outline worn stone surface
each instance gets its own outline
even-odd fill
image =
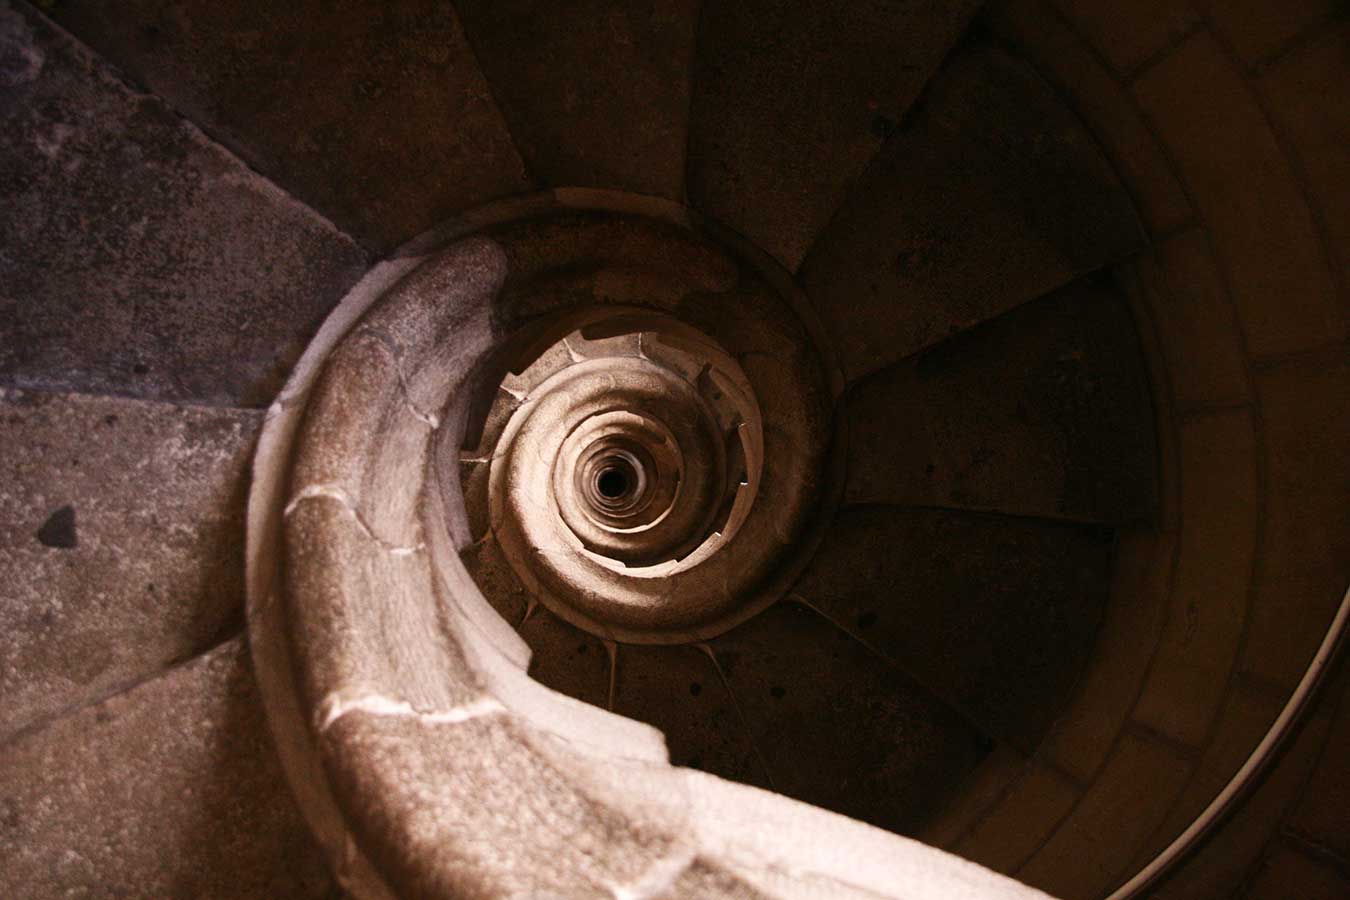
[[[964,839],[953,848],[958,855],[1005,874],[1013,874],[1044,841],[1074,806],[1080,795],[1079,790],[1062,775],[1043,765],[1031,763],[1021,777],[1012,783],[998,801]]]
[[[902,834],[918,828],[989,750],[992,743],[928,691],[813,610],[783,602],[710,643],[724,677],[746,719],[754,744],[766,763],[774,790]]]
[[[842,511],[793,593],[894,661],[926,687],[949,701],[992,735],[1010,740],[1024,751],[1032,751],[1068,696],[1091,650],[1107,595],[1112,535],[1106,529],[940,510],[863,507]]]
[[[459,0],[455,4],[468,37],[530,173],[544,185],[615,188],[683,200],[690,68],[699,5],[693,0],[651,0],[617,5],[596,0],[556,7],[527,0]]]
[[[654,725],[664,733],[672,764],[700,769],[725,778],[761,787],[769,787],[767,777],[733,697],[727,690],[711,658],[696,646],[621,645],[618,650],[614,712]]]
[[[363,271],[364,256],[352,241],[177,117],[162,101],[128,88],[111,69],[40,19],[6,6],[0,9],[0,106],[7,124],[0,135],[0,183],[6,206],[0,221],[0,380],[22,387],[59,388],[225,404],[261,405],[270,400],[321,317]]]
[[[1297,897],[1301,900],[1341,900],[1350,894],[1350,875],[1333,860],[1318,859],[1290,843],[1280,843],[1260,862],[1244,892],[1246,900],[1286,900],[1291,897]]]
[[[333,722],[325,748],[327,766],[351,816],[359,845],[400,890],[411,897],[547,896],[563,885],[579,894],[613,895],[673,853],[674,836],[637,827],[621,815],[581,794],[563,771],[525,744],[521,727],[500,716],[485,716],[454,724],[423,721],[414,716],[379,716],[357,711]]]
[[[1128,6],[1115,0],[1056,0],[1064,14],[1092,43],[1107,58],[1118,75],[1128,76],[1200,24],[1200,16],[1192,3],[1179,3],[1174,0],[1133,0]]]
[[[1080,282],[970,331],[920,355],[856,383],[845,400],[849,425],[847,501],[955,507],[1098,522],[1152,521],[1158,503],[1153,414],[1142,357],[1128,307],[1109,286]]]
[[[0,892],[6,896],[116,898],[134,896],[238,898],[248,900],[264,897],[324,898],[334,896],[331,878],[292,801],[273,750],[243,639],[235,639],[194,662],[0,747]]]
[[[851,4],[845,7],[824,0],[754,1],[704,5],[700,16],[689,139],[689,196],[693,205],[745,235],[792,270],[800,263],[808,247],[887,137],[894,133],[924,85],[974,13],[978,3],[916,0],[887,4]]]
[[[260,413],[74,395],[51,395],[0,389],[0,579],[5,585],[0,610],[0,736],[72,706],[81,705],[197,653],[243,623],[243,505],[249,459]]]
[[[1129,196],[1087,132],[1060,97],[1027,64],[996,50],[976,47],[956,55],[934,79],[914,120],[892,138],[860,179],[801,267],[801,280],[833,336],[847,377],[858,378],[1051,290],[1139,248],[1143,235]]]
[[[389,5],[377,2],[346,3],[339,15],[321,0],[279,4],[256,0],[226,3],[139,0],[115,8],[84,2],[54,4],[57,20],[262,171],[379,251],[387,250],[458,212],[491,199],[529,189],[522,165],[450,4],[426,0]]]

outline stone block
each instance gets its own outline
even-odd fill
[[[1209,900],[1233,895],[1247,878],[1276,830],[1278,824],[1297,796],[1325,743],[1328,729],[1327,715],[1323,713],[1310,718],[1299,730],[1293,742],[1281,755],[1275,767],[1226,823],[1187,860],[1182,867],[1153,893],[1158,900]]]
[[[76,395],[52,395],[0,389],[0,578],[6,586],[0,612],[0,736],[101,697],[199,653],[243,625],[243,513],[249,461],[261,413]]]
[[[1314,209],[1320,212],[1334,265],[1343,273],[1350,269],[1350,118],[1343,114],[1350,105],[1350,49],[1350,25],[1342,24],[1273,64],[1254,80],[1266,109],[1279,132],[1286,138],[1302,175]],[[1270,6],[1277,9],[1282,5],[1273,1]]]
[[[1027,758],[1007,744],[999,744],[991,751],[953,794],[951,800],[937,813],[926,822],[916,837],[928,844],[950,851],[958,841],[977,825],[1028,765]]]
[[[944,510],[872,506],[842,511],[793,592],[849,633],[903,666],[907,673],[969,717],[987,732],[1030,754],[1068,698],[1089,656],[1106,601],[1112,535],[1108,528]]]
[[[955,853],[1001,873],[1011,875],[1023,865],[1068,814],[1080,797],[1080,789],[1051,768],[1033,762],[1008,789],[982,820],[954,848]]]
[[[0,135],[0,169],[7,209],[0,230],[0,380],[10,385],[228,405],[266,405],[323,316],[364,270],[364,255],[351,240],[188,124],[160,99],[130,89],[111,68],[35,14],[22,14],[7,5],[0,12],[0,66],[7,74],[0,93],[6,124]]]
[[[51,13],[59,22],[264,173],[382,253],[464,209],[530,188],[520,159],[451,5],[425,0],[390,5],[374,1],[345,4],[339,16],[320,0],[279,4],[258,0],[228,3],[139,0],[113,8],[94,4],[56,4]]]
[[[1140,263],[1144,278],[1159,280],[1159,290],[1155,292],[1154,313],[1179,411],[1249,402],[1251,394],[1241,335],[1228,293],[1212,255],[1207,233],[1197,228],[1176,235],[1157,246],[1151,257]]]
[[[1252,419],[1245,409],[1198,417],[1183,424],[1181,431],[1182,530],[1168,617],[1157,653],[1134,714],[1140,722],[1192,747],[1200,746],[1219,707],[1234,665],[1246,614],[1257,532],[1257,472]]]
[[[1061,18],[1046,0],[1002,0],[986,6],[981,18],[1001,37],[1017,46],[1056,87],[1072,98],[1087,127],[1092,131],[1128,188],[1147,227],[1156,234],[1169,232],[1193,217],[1191,206],[1162,148],[1143,120],[1133,99],[1087,45]],[[1118,25],[1119,14],[1112,19]]]
[[[1064,900],[1090,900],[1105,895],[1120,879],[1140,844],[1161,821],[1190,772],[1190,763],[1165,744],[1129,732],[1118,743],[1106,765],[1067,818],[1017,875],[1019,879]]]
[[[1241,655],[1240,670],[1291,690],[1297,685],[1325,636],[1350,581],[1344,570],[1325,569],[1301,574],[1258,578],[1251,597],[1248,628]]]
[[[693,206],[740,232],[791,269],[795,269],[818,234],[882,144],[892,134],[979,4],[966,0],[941,4],[910,1],[895,4],[839,6],[827,0],[745,0],[702,6],[696,48],[689,142],[689,197]]]
[[[1343,687],[1327,741],[1298,802],[1287,819],[1287,826],[1304,839],[1340,855],[1342,859],[1350,858],[1350,820],[1346,813],[1350,806],[1350,774],[1346,762],[1350,757],[1350,705],[1346,701],[1350,690]],[[1322,706],[1329,707],[1336,701],[1335,691],[1327,690],[1323,694]]]
[[[699,6],[692,0],[654,0],[617,6],[605,2],[571,3],[562,8],[523,0],[461,0],[454,5],[528,171],[544,185],[616,188],[683,201],[686,139],[688,129],[690,68]]]
[[[1105,760],[1138,697],[1166,615],[1173,560],[1177,543],[1176,535],[1134,530],[1121,533],[1117,542],[1111,592],[1102,623],[1085,670],[1065,708],[1038,751],[1042,756],[1084,783],[1089,783]]]
[[[1341,340],[1346,334],[1346,311],[1336,292],[1320,238],[1304,196],[1250,87],[1209,34],[1200,31],[1140,77],[1133,88],[1144,110],[1171,151],[1213,237],[1217,257],[1232,294],[1250,354],[1258,358],[1288,353]]]
[[[1350,505],[1344,501],[1350,489],[1350,376],[1350,356],[1345,347],[1334,347],[1323,353],[1287,361],[1257,372],[1256,386],[1262,412],[1268,486],[1267,525],[1259,571],[1262,579],[1328,570],[1339,574],[1342,588],[1350,582]]]
[[[273,750],[244,640],[238,637],[194,661],[0,747],[0,893],[12,897],[58,897],[117,898],[135,896],[234,898],[252,900],[259,897],[330,898],[335,889],[325,864],[295,806]]]

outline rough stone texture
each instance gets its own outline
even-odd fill
[[[0,747],[0,893],[12,897],[59,897],[117,898],[133,896],[236,898],[251,900],[261,897],[331,898],[332,881],[293,803],[273,751],[242,639],[235,639],[194,662]]]
[[[565,773],[525,744],[521,728],[496,715],[453,724],[424,721],[415,716],[379,716],[357,711],[336,721],[327,733],[326,761],[362,848],[404,895],[421,897],[502,896],[542,897],[557,893],[560,885],[584,895],[610,896],[634,881],[675,850],[671,836],[636,828],[622,816],[582,795]]]
[[[348,237],[249,170],[156,99],[127,88],[111,70],[35,15],[21,14],[7,4],[0,8],[0,105],[6,124],[0,139],[0,189],[7,205],[0,229],[0,379],[20,387],[61,388],[223,404],[261,405],[270,400],[319,319],[361,273],[364,257]]]
[[[1027,305],[900,364],[855,383],[845,401],[849,425],[847,502],[943,506],[1099,522],[1151,521],[1155,517],[1157,485],[1153,415],[1139,347],[1129,309],[1108,286],[1079,283]]]
[[[750,238],[789,268],[795,268],[850,187],[887,137],[894,133],[927,80],[968,22],[978,3],[907,0],[898,3],[838,5],[827,0],[744,0],[734,3],[704,4],[700,18],[690,123],[688,191],[693,205]]]
[[[812,610],[789,602],[769,609],[710,644],[727,683],[747,721],[753,743],[765,761],[774,790],[902,834],[916,829],[986,754],[992,743],[902,672]]]
[[[575,185],[614,188],[683,200],[690,70],[699,4],[693,0],[646,0],[618,5],[597,0],[558,6],[526,0],[459,0],[454,4],[530,174],[547,186]]]
[[[1129,733],[1122,738],[1105,767],[1066,820],[1019,873],[1017,877],[1063,900],[1093,900],[1106,894],[1116,883],[1142,841],[1151,833],[1166,812],[1189,772],[1190,764],[1165,745]]]
[[[965,713],[987,733],[1010,741],[1026,753],[1034,749],[1069,694],[1090,652],[1105,603],[1112,537],[1107,529],[941,510],[864,507],[842,511],[794,592],[833,621],[896,662],[912,677]]]
[[[113,7],[89,2],[56,3],[52,14],[64,25],[257,167],[380,252],[465,209],[530,187],[520,161],[450,3],[420,0],[392,5],[378,2],[345,3],[339,13],[321,0],[287,3],[138,0]]]
[[[672,764],[700,769],[721,777],[765,788],[770,786],[733,696],[728,691],[709,655],[693,646],[620,645],[618,652],[614,712],[654,725],[665,734]]]
[[[533,652],[529,673],[531,677],[548,687],[604,709],[610,708],[611,661],[609,651],[602,641],[564,621],[542,606],[534,608],[517,630]]]
[[[1027,64],[999,51],[976,46],[955,56],[935,77],[913,121],[892,138],[862,176],[801,267],[801,280],[833,336],[846,376],[856,379],[1138,250],[1144,237],[1130,198],[1087,132],[1061,98]]]
[[[1160,644],[1135,712],[1141,722],[1192,747],[1201,746],[1219,707],[1236,658],[1246,613],[1247,590],[1252,576],[1257,530],[1257,472],[1252,417],[1247,410],[1238,410],[1205,416],[1183,424],[1181,431],[1183,509],[1205,512],[1184,516],[1169,613]]]
[[[1013,44],[1036,64],[1038,70],[1072,101],[1131,192],[1143,220],[1155,234],[1174,229],[1192,216],[1191,206],[1157,139],[1151,134],[1132,99],[1084,41],[1066,25],[1047,0],[993,0],[982,12],[981,20],[1001,38]],[[1141,24],[1146,27],[1156,24],[1157,20],[1144,17]],[[1182,11],[1170,0],[1164,0],[1175,14]],[[1119,25],[1121,16],[1113,15],[1110,20]]]
[[[461,553],[461,558],[469,575],[495,610],[508,624],[515,626],[522,622],[533,599],[502,552],[495,539],[488,537],[466,547]]]
[[[252,411],[224,410],[75,395],[57,396],[0,389],[0,579],[5,585],[0,610],[0,736],[72,706],[81,705],[202,651],[242,623],[243,505],[248,459],[261,415]]]
[[[1303,195],[1253,93],[1211,36],[1201,31],[1141,77],[1132,88],[1171,151],[1213,235],[1216,255],[1226,276],[1251,355],[1258,358],[1301,350],[1343,339],[1346,333],[1346,309],[1336,294],[1320,238]]]

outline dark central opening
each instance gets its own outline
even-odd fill
[[[628,488],[628,476],[619,469],[608,469],[600,473],[596,483],[598,490],[602,496],[612,499],[622,496]]]

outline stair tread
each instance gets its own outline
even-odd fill
[[[690,126],[688,192],[693,205],[745,235],[793,270],[846,194],[849,183],[860,174],[905,113],[980,4],[966,0],[943,3],[921,0],[884,4],[841,4],[819,0],[743,0],[735,3],[704,4],[697,41]]]
[[[664,0],[619,4],[594,0],[563,5],[540,4],[531,0],[460,0],[455,4],[470,42],[529,172],[544,185],[614,188],[682,200],[689,93],[689,71],[699,5],[693,0]]]
[[[988,740],[928,691],[814,611],[793,603],[781,603],[709,643],[779,792],[899,833],[912,833],[968,775],[991,746]]]
[[[144,678],[217,642],[222,634],[242,626],[244,494],[253,442],[263,417],[260,412],[76,395],[53,395],[0,389],[0,544],[0,578],[8,587],[0,612],[0,736]]]
[[[53,4],[52,17],[255,166],[375,249],[384,252],[461,210],[530,188],[521,161],[464,37],[452,5],[428,0],[390,4],[368,0],[343,3],[340,10],[318,0],[280,4],[257,0],[191,4],[190,9],[158,0],[117,5]]]
[[[7,896],[169,896],[225,898],[288,897],[331,897],[335,889],[325,864],[290,796],[272,745],[249,664],[246,641],[241,636],[182,667],[0,747],[0,894]]]
[[[652,725],[664,732],[672,765],[696,768],[724,778],[765,788],[771,787],[734,700],[723,683],[711,658],[700,648],[690,645],[624,645],[619,645],[614,712]]]
[[[0,134],[0,172],[4,172],[8,213],[0,244],[0,272],[7,308],[0,320],[0,379],[21,387],[77,390],[230,405],[260,405],[270,401],[317,321],[364,271],[364,255],[352,241],[212,142],[156,99],[131,90],[106,66],[36,15],[29,17],[9,8],[0,11],[7,51],[31,63],[0,89],[7,125]]]
[[[603,709],[610,707],[611,662],[608,648],[599,638],[568,623],[543,606],[536,606],[516,629],[532,652],[529,676],[547,687]]]
[[[847,378],[857,379],[1142,248],[1145,237],[1126,189],[1071,109],[1026,63],[988,46],[972,45],[957,52],[933,79],[911,122],[893,137],[864,173],[801,267],[800,279],[833,336]]]
[[[1034,750],[1069,695],[1092,648],[1107,598],[1114,533],[1108,528],[956,511],[873,506],[843,509],[794,591],[808,604],[865,641],[994,736],[1027,753]]]
[[[849,424],[847,501],[987,510],[1019,515],[1114,523],[1151,521],[1157,513],[1156,453],[1150,387],[1128,305],[1108,283],[1077,282],[853,384],[847,400]]]

